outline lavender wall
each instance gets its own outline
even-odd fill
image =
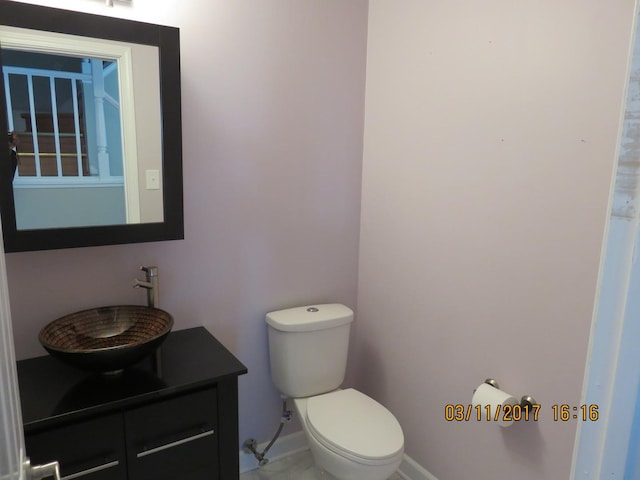
[[[6,255],[17,356],[23,358],[45,354],[35,339],[40,327],[59,315],[93,306],[117,303],[145,303],[145,293],[130,287],[140,264],[154,264],[160,267],[161,306],[174,314],[177,329],[203,324],[246,364],[250,373],[240,379],[240,440],[253,436],[262,442],[270,438],[279,420],[280,398],[270,382],[264,314],[270,310],[308,303],[333,301],[355,306],[356,300],[367,15],[367,1],[313,0],[302,2],[295,0],[209,0],[173,1],[137,0],[107,8],[102,1],[68,0],[56,3],[65,8],[181,27],[185,229],[185,241],[14,254]]]
[[[408,454],[440,479],[489,479],[553,480],[569,478],[576,421],[553,422],[551,404],[579,405],[620,121],[635,1],[615,3],[543,0],[538,2],[370,0],[369,18],[364,159],[357,329],[352,366],[359,386],[391,408],[404,427]],[[470,403],[473,389],[487,377],[495,377],[504,389],[517,395],[530,394],[543,406],[539,421],[503,429],[494,424],[444,421],[445,404]]]

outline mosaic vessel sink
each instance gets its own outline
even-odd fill
[[[173,317],[164,310],[144,306],[125,305],[101,307],[77,312],[59,318],[51,322],[41,330],[38,337],[40,342],[49,354],[77,367],[90,371],[115,373],[141,360],[155,351],[170,332],[173,325]]]

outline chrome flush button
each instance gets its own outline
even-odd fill
[[[318,308],[314,307],[308,307],[306,311],[311,313],[316,312],[320,311],[319,310]]]

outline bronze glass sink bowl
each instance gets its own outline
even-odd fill
[[[164,310],[143,306],[126,305],[122,306],[109,306],[80,311],[59,318],[51,322],[41,330],[38,339],[49,354],[82,369],[97,372],[117,372],[141,360],[155,351],[169,334],[173,325],[173,317]]]

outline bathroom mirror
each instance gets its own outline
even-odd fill
[[[183,239],[182,168],[179,29],[175,28],[0,0],[0,93],[0,129],[16,133],[8,139],[0,165],[0,210],[6,252],[12,252],[179,239]]]

